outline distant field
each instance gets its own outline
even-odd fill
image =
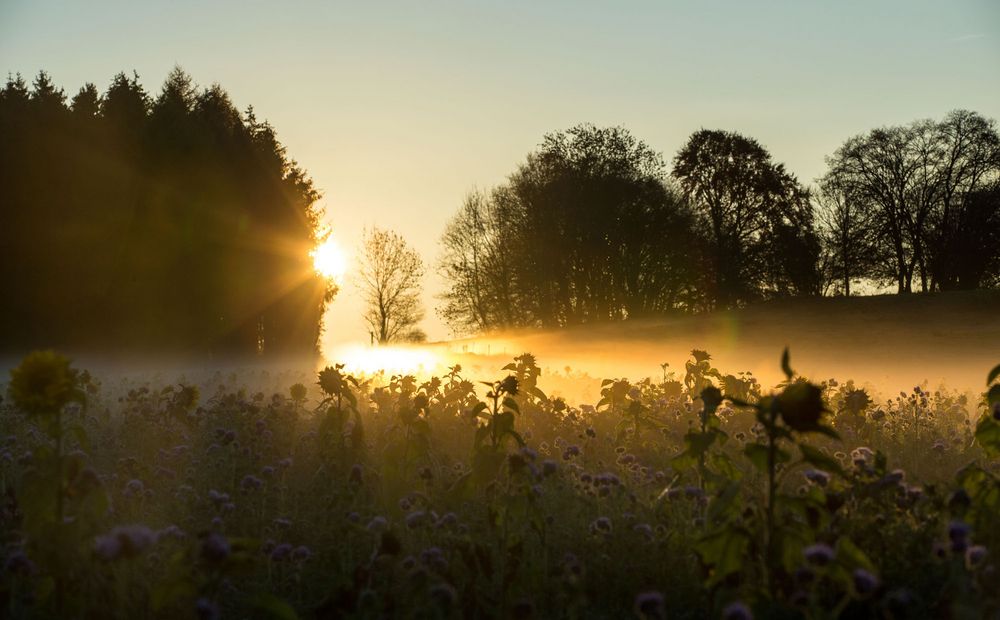
[[[752,371],[765,385],[779,380],[778,362],[782,349],[788,345],[795,370],[818,380],[834,377],[845,380],[852,378],[883,391],[893,392],[926,381],[932,389],[942,383],[952,388],[981,390],[987,370],[1000,361],[1000,291],[978,291],[922,295],[795,299],[764,303],[739,310],[669,319],[573,328],[558,332],[519,332],[494,337],[473,338],[440,344],[456,355],[466,350],[465,363],[486,367],[527,350],[537,355],[542,366],[557,370],[567,366],[595,377],[622,376],[632,377],[661,376],[660,364],[667,361],[672,369],[682,371],[691,349],[706,349],[724,372]]]

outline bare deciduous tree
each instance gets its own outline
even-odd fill
[[[357,276],[357,286],[363,297],[366,308],[364,317],[371,330],[372,337],[380,343],[421,340],[422,332],[415,327],[425,315],[419,298],[421,280],[424,274],[423,263],[419,255],[396,233],[376,228],[365,233],[362,245]]]

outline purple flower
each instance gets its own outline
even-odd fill
[[[609,518],[601,516],[594,520],[590,525],[590,532],[593,534],[610,534],[612,530],[612,524]]]
[[[835,553],[833,549],[824,543],[818,543],[807,547],[804,551],[805,559],[811,564],[822,567],[831,563],[835,557]]]
[[[385,530],[388,526],[388,522],[386,518],[382,516],[374,516],[369,522],[366,527],[366,529],[372,532],[380,532]]]
[[[420,560],[423,565],[432,570],[439,573],[444,573],[448,570],[449,564],[442,550],[438,547],[430,547],[421,551],[420,556]]]
[[[172,538],[180,540],[185,538],[186,534],[182,529],[175,525],[169,525],[157,533],[157,541]]]
[[[864,569],[858,568],[852,572],[854,588],[857,594],[862,597],[866,597],[873,593],[878,586],[878,579],[872,574]]]
[[[830,474],[824,471],[813,469],[809,469],[804,472],[805,477],[811,482],[822,487],[826,487],[830,480]]]
[[[901,469],[896,469],[885,475],[885,480],[890,481],[896,483],[903,481],[905,477],[905,472]]]
[[[131,558],[140,554],[156,542],[156,536],[152,530],[143,524],[117,526],[109,533],[96,538],[94,552],[102,559],[108,561],[124,558]]]
[[[611,486],[616,486],[620,485],[620,481],[619,477],[615,474],[610,472],[606,472],[598,477],[598,484],[601,484]]]
[[[197,600],[195,606],[197,616],[199,620],[217,620],[221,617],[221,613],[217,604],[206,598],[202,597]]]
[[[427,513],[421,510],[417,510],[407,514],[405,518],[405,523],[408,529],[416,529],[423,526],[427,523]]]
[[[145,489],[143,482],[137,479],[132,479],[127,482],[123,491],[123,495],[126,497],[141,497]]]
[[[723,610],[722,615],[723,620],[753,620],[753,615],[750,609],[742,601],[736,601],[726,606]]]
[[[704,496],[704,491],[700,487],[690,486],[685,486],[684,489],[684,493],[687,497],[692,498],[700,498]]]
[[[980,545],[970,546],[966,551],[965,560],[967,568],[971,570],[977,568],[982,565],[988,554],[987,547]]]
[[[229,542],[223,535],[213,532],[205,536],[202,541],[201,548],[201,554],[203,558],[210,562],[215,563],[221,562],[228,558],[231,552],[231,547]]]
[[[557,471],[558,467],[557,462],[551,459],[546,459],[542,464],[542,472],[543,476],[548,477],[554,475]]]
[[[649,524],[641,523],[637,524],[633,527],[633,531],[635,531],[644,537],[646,540],[651,541],[654,539],[654,535],[653,528]]]
[[[312,552],[308,547],[304,545],[300,545],[293,550],[291,554],[293,560],[300,562],[304,561],[308,559],[312,556]]]
[[[248,474],[242,478],[240,485],[243,490],[247,492],[258,490],[263,486],[263,481],[255,476]]]
[[[279,562],[287,560],[293,551],[292,545],[288,543],[280,543],[271,551],[270,558],[272,561]]]
[[[353,484],[360,485],[363,481],[363,469],[362,465],[358,464],[354,464],[351,468],[349,475],[349,482]]]
[[[664,594],[656,591],[649,591],[638,594],[635,599],[634,606],[634,611],[640,618],[654,620],[666,618]]]
[[[951,543],[952,551],[956,553],[964,553],[968,546],[968,539],[971,532],[971,527],[963,522],[959,521],[952,521],[948,527],[948,536]]]
[[[4,561],[4,572],[16,574],[29,575],[35,572],[35,566],[23,551],[17,550],[10,554]]]
[[[454,527],[458,521],[457,515],[453,512],[447,512],[439,519],[435,525],[438,529]]]

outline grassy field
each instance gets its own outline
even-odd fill
[[[996,617],[999,612],[997,559],[1000,538],[1000,384],[986,396],[987,373],[997,361],[995,295],[830,300],[764,305],[733,314],[496,339],[518,349],[507,356],[464,354],[471,364],[430,376],[353,376],[345,368],[209,370],[82,373],[56,354],[33,354],[15,367],[0,406],[0,608],[4,617],[156,618],[800,618]],[[866,370],[881,369],[882,385],[950,351],[968,373],[964,390],[912,385],[878,393],[861,389]],[[545,372],[546,353],[577,361],[581,371]],[[855,382],[803,370],[836,362]],[[767,363],[766,380],[742,372],[758,356]],[[598,381],[591,360],[616,369]],[[519,354],[522,346],[543,351],[543,358]],[[558,398],[543,380],[577,398]],[[781,359],[785,342],[792,343],[791,358]]]

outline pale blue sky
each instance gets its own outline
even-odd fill
[[[209,2],[0,0],[0,71],[20,72],[29,78],[43,68],[71,95],[87,80],[103,89],[117,71],[136,71],[154,94],[174,63],[183,66],[199,84],[222,83],[241,109],[250,104],[276,127],[282,141],[316,181],[336,237],[351,250],[365,225],[394,228],[406,236],[429,262],[437,260],[439,235],[469,189],[498,184],[547,133],[583,122],[624,125],[670,159],[691,132],[701,127],[730,129],[754,136],[807,184],[823,172],[824,158],[848,137],[877,126],[941,116],[955,108],[969,108],[1000,119],[1000,0],[851,0],[599,2]],[[356,294],[349,284],[334,302],[328,322],[331,341],[364,337]],[[448,335],[432,311],[440,280],[428,277],[428,333],[435,339]]]

